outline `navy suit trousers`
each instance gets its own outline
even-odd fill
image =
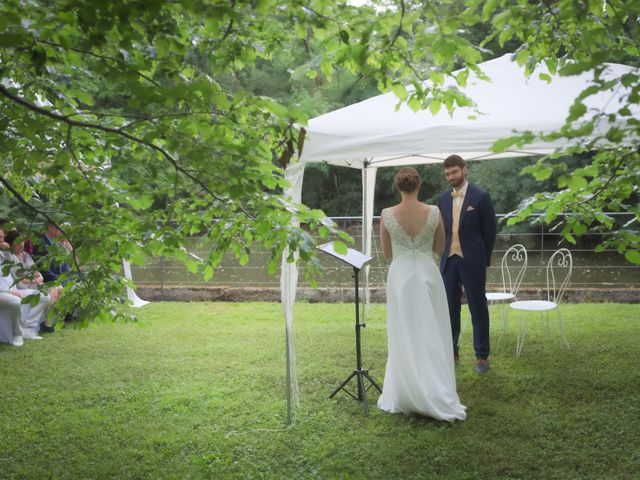
[[[490,327],[488,307],[485,294],[486,290],[486,267],[476,262],[471,262],[457,255],[447,258],[445,268],[442,273],[447,295],[452,331],[454,352],[458,354],[458,341],[460,333],[461,295],[463,286],[464,287],[473,326],[473,341],[476,358],[481,359],[486,359],[490,352]]]

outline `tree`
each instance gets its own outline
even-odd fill
[[[7,1],[0,4],[0,99],[0,150],[3,166],[1,178],[3,202],[11,207],[9,218],[25,231],[32,219],[54,222],[76,247],[76,266],[85,265],[85,272],[76,272],[85,288],[66,287],[66,309],[78,304],[95,316],[111,318],[114,300],[122,298],[123,283],[118,274],[122,257],[141,264],[146,256],[165,255],[182,259],[190,269],[210,278],[223,255],[230,250],[245,264],[255,241],[272,249],[269,267],[273,272],[286,245],[309,260],[315,247],[309,231],[295,227],[294,218],[325,237],[337,231],[321,212],[287,202],[281,195],[285,184],[281,168],[302,145],[303,136],[294,125],[307,121],[304,110],[288,108],[268,97],[223,84],[224,78],[239,78],[259,60],[269,60],[273,52],[300,42],[291,32],[299,19],[309,24],[318,16],[300,2],[198,2],[138,1],[92,2],[69,0],[58,3]],[[184,246],[187,235],[201,234],[210,253],[201,263],[188,255]]]
[[[640,177],[640,123],[636,118],[640,101],[640,74],[636,71],[615,79],[607,76],[607,62],[617,62],[640,66],[640,32],[638,25],[640,1],[577,1],[509,2],[504,1],[470,2],[469,18],[472,23],[475,15],[481,15],[483,20],[491,20],[492,32],[487,39],[498,38],[500,43],[516,40],[519,45],[514,55],[517,62],[524,67],[527,74],[531,74],[536,66],[544,64],[550,73],[573,75],[589,70],[594,70],[594,84],[579,94],[568,115],[565,126],[559,131],[545,136],[550,139],[565,138],[573,141],[573,146],[555,154],[541,159],[534,165],[526,167],[523,171],[543,181],[556,174],[559,192],[538,194],[524,202],[510,223],[521,221],[537,210],[544,212],[543,220],[547,222],[563,221],[562,233],[568,241],[575,243],[575,238],[588,231],[616,231],[615,235],[597,247],[597,251],[613,245],[631,262],[640,264],[640,233],[637,228],[640,215],[638,188]],[[625,103],[613,114],[587,110],[585,103],[589,96],[612,88],[625,89]],[[534,137],[531,131],[497,143],[495,151],[503,151],[510,145],[524,145]],[[621,228],[607,212],[627,211],[633,214],[632,220]],[[568,155],[576,155],[587,161],[578,168],[569,169],[564,159]],[[582,137],[593,132],[599,126],[604,132],[588,142]],[[540,73],[541,78],[548,78],[545,73]]]
[[[595,112],[585,112],[582,100],[595,91],[619,83],[628,89],[627,103],[614,117],[626,119],[626,125],[611,127],[603,137],[613,148],[597,151],[588,165],[560,178],[564,191],[536,198],[522,208],[518,219],[538,208],[545,208],[548,222],[569,210],[565,233],[569,239],[592,226],[611,227],[603,207],[636,212],[636,219],[616,237],[617,246],[630,260],[639,262],[636,203],[638,172],[638,121],[632,116],[638,103],[639,77],[633,73],[612,81],[602,76],[607,61],[638,61],[638,2],[575,0],[533,2],[498,0],[372,2],[360,8],[329,0],[166,1],[115,0],[110,2],[63,0],[58,2],[9,0],[0,3],[0,142],[2,201],[11,207],[10,216],[25,230],[33,219],[55,221],[76,246],[77,260],[88,267],[80,277],[87,288],[69,290],[67,296],[100,317],[111,318],[112,301],[121,297],[120,258],[140,263],[148,256],[161,255],[177,257],[209,278],[227,250],[246,262],[255,241],[270,248],[272,272],[285,246],[299,250],[303,259],[313,260],[312,231],[326,237],[337,232],[320,212],[287,202],[280,193],[286,184],[281,170],[303,147],[307,112],[297,105],[287,105],[270,97],[268,89],[256,93],[244,84],[255,67],[271,63],[276,52],[320,52],[293,74],[330,81],[337,72],[349,71],[355,81],[374,82],[381,91],[392,90],[412,108],[449,109],[473,103],[462,90],[471,71],[481,74],[476,64],[492,55],[491,48],[515,45],[517,60],[529,74],[538,63],[567,76],[594,67],[596,71],[595,85],[580,96],[559,136],[577,137],[603,118]],[[210,253],[200,262],[186,254],[185,237],[200,234]],[[549,158],[528,170],[540,178],[561,167]],[[459,88],[443,88],[445,78],[461,67],[465,68],[454,76]],[[529,134],[495,145],[499,149],[529,140]],[[570,153],[592,150],[596,144],[582,144]],[[17,204],[27,208],[27,216],[18,215]],[[487,31],[486,39],[478,46],[478,33]],[[296,228],[294,218],[309,228]]]

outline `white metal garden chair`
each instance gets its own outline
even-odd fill
[[[517,301],[510,304],[510,307],[518,311],[518,336],[517,341],[516,356],[520,356],[524,342],[529,312],[539,312],[541,316],[546,322],[548,327],[549,311],[555,311],[558,317],[561,337],[568,349],[571,348],[564,334],[563,321],[559,306],[563,295],[571,277],[572,269],[572,257],[569,250],[563,248],[554,252],[547,264],[546,269],[547,293],[547,300],[537,300]]]
[[[508,318],[508,302],[515,301],[517,293],[525,274],[528,260],[526,248],[522,244],[517,244],[510,247],[504,254],[501,261],[502,290],[495,292],[487,292],[486,297],[490,305],[496,302],[501,302],[502,332],[498,341],[499,344],[506,329]]]

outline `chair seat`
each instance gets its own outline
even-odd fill
[[[490,293],[486,293],[486,299],[490,301],[500,301],[509,300],[515,298],[515,295],[511,293],[499,292],[488,292]]]
[[[554,309],[558,306],[556,303],[548,301],[536,300],[529,300],[525,301],[517,301],[510,304],[510,307],[517,310],[534,311],[545,311]]]

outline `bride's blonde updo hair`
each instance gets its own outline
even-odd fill
[[[394,184],[395,188],[401,192],[410,193],[415,191],[420,188],[421,184],[421,179],[420,175],[417,170],[412,167],[403,167],[395,174],[394,179]]]

